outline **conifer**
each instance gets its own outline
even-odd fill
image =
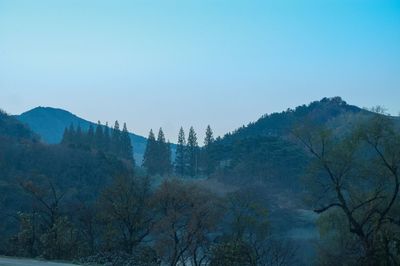
[[[186,145],[185,134],[183,128],[181,127],[179,131],[177,147],[176,149],[175,168],[176,174],[182,177],[185,175],[186,163]]]

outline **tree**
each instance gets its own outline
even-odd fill
[[[224,228],[223,235],[219,237],[211,251],[211,258],[210,265],[219,265],[223,266],[234,265],[248,265],[254,266],[261,265],[265,266],[286,265],[298,265],[296,258],[296,251],[290,242],[287,242],[277,239],[270,234],[270,229],[268,213],[265,200],[262,196],[266,190],[261,188],[257,187],[245,187],[228,194],[225,199],[225,218],[221,227]]]
[[[254,193],[250,190],[242,189],[227,196],[227,215],[230,217],[227,228],[230,228],[224,237],[223,246],[232,247],[234,252],[239,252],[247,262],[245,265],[258,265],[265,261],[269,238],[269,230],[268,211],[260,201],[260,199],[254,199]]]
[[[105,151],[104,135],[103,131],[103,127],[100,121],[98,121],[98,123],[96,127],[94,139],[94,144],[96,148],[96,149]]]
[[[78,254],[79,248],[79,238],[76,230],[73,225],[68,219],[68,218],[64,216],[58,218],[49,230],[42,234],[40,239],[42,247],[42,256],[47,259],[67,259],[76,258]]]
[[[172,157],[171,144],[169,140],[166,144],[166,160],[165,158],[166,166],[166,173],[170,175],[171,173],[172,175],[173,169]]]
[[[206,134],[204,142],[204,146],[207,147],[211,145],[214,141],[213,132],[209,124],[206,129]]]
[[[78,239],[75,229],[66,216],[62,213],[61,204],[65,196],[66,192],[61,192],[50,178],[40,176],[35,182],[31,180],[25,180],[20,182],[21,188],[34,199],[34,210],[32,216],[28,221],[26,217],[23,221],[25,229],[19,233],[24,234],[28,229],[32,236],[29,240],[32,248],[36,245],[36,242],[40,242],[41,251],[41,255],[48,259],[69,259],[77,255]],[[41,229],[40,238],[38,233],[37,226]],[[36,219],[40,219],[40,221],[35,221]]]
[[[212,251],[212,255],[210,261],[210,266],[256,266],[256,265],[252,258],[253,254],[252,250],[247,244],[240,240],[235,241],[229,241],[223,242],[215,246]]]
[[[156,145],[157,168],[157,172],[161,175],[169,174],[171,170],[171,153],[169,144],[167,143],[166,142],[164,134],[162,130],[162,128],[160,128],[158,134]]]
[[[185,175],[187,157],[186,156],[186,145],[185,134],[183,129],[181,126],[178,137],[178,142],[176,152],[175,166],[175,170],[178,175],[182,177]]]
[[[101,233],[98,219],[98,213],[97,206],[92,202],[88,202],[81,200],[82,201],[69,205],[71,214],[74,213],[73,217],[74,224],[75,222],[76,229],[83,244],[80,250],[81,256],[86,256],[94,254],[96,250],[96,244],[100,243],[101,236],[100,238]]]
[[[206,135],[204,141],[203,156],[203,160],[205,171],[206,174],[209,175],[213,172],[214,168],[214,162],[212,156],[212,147],[211,147],[214,142],[213,132],[209,124],[206,129]]]
[[[111,142],[111,149],[113,153],[119,156],[121,155],[121,132],[118,120],[116,121],[115,122],[114,127],[112,131]]]
[[[23,190],[27,193],[34,199],[35,205],[35,211],[41,213],[41,217],[46,225],[47,228],[51,228],[55,224],[57,220],[61,215],[60,211],[60,206],[63,199],[66,193],[59,191],[54,183],[50,178],[43,176],[38,176],[36,182],[31,180],[22,180],[19,184]]]
[[[65,128],[61,142],[61,144],[69,146],[73,146],[75,144],[76,138],[75,140],[76,133],[75,129],[72,123],[71,123],[69,127]]]
[[[20,256],[30,257],[34,257],[38,255],[39,237],[37,216],[36,212],[28,213],[18,212],[18,218],[20,225],[20,230],[14,238],[12,242],[13,244],[14,254]]]
[[[392,120],[380,114],[376,114],[369,118],[359,117],[360,124],[345,132],[335,132],[331,129],[308,126],[299,127],[294,133],[301,142],[309,151],[314,160],[310,178],[314,188],[313,201],[316,213],[323,214],[328,214],[336,210],[342,215],[337,216],[344,220],[348,230],[357,240],[351,248],[363,265],[399,265],[400,253],[395,247],[399,242],[400,229],[399,212],[399,202],[398,198],[400,183],[399,171],[400,167],[400,135]]]
[[[153,132],[151,128],[148,136],[147,143],[144,155],[143,160],[142,166],[147,169],[148,174],[153,175],[157,173],[157,143]]]
[[[135,178],[131,176],[119,176],[114,180],[113,184],[102,193],[99,202],[100,217],[106,224],[104,236],[107,243],[113,245],[112,248],[119,250],[123,250],[131,255],[135,248],[149,235],[152,224],[152,216],[150,212],[149,202],[150,194],[150,185],[148,179]]]
[[[187,183],[177,180],[166,180],[155,193],[153,199],[153,205],[157,218],[153,232],[155,236],[155,247],[161,257],[171,266],[180,265],[179,263],[191,261],[191,265],[204,265],[208,254],[207,250],[211,243],[217,225],[222,213],[216,196],[209,191],[193,184]]]
[[[198,157],[199,149],[197,141],[197,136],[192,126],[189,131],[187,147],[188,170],[188,174],[192,177],[196,176],[198,173]]]
[[[131,141],[128,130],[127,129],[126,123],[124,123],[122,132],[121,137],[121,156],[126,159],[132,161],[132,162],[134,165],[133,149],[131,142]]]

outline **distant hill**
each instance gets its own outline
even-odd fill
[[[227,133],[220,141],[220,143],[229,143],[241,139],[261,137],[285,137],[291,134],[293,128],[306,121],[315,125],[326,125],[337,130],[342,130],[354,123],[361,117],[366,117],[372,115],[374,112],[349,104],[340,97],[323,98],[319,101],[314,101],[307,105],[304,104],[293,109],[287,109],[286,111],[266,114],[257,120],[230,133]],[[400,118],[392,116],[391,118],[398,124],[400,125]]]
[[[285,111],[278,113],[267,114],[263,116],[255,122],[249,123],[248,125],[238,129],[231,133],[226,134],[224,137],[224,141],[241,138],[261,136],[283,136],[289,134],[291,129],[299,123],[307,120],[315,124],[324,124],[330,122],[339,117],[347,115],[364,114],[368,114],[370,112],[359,107],[347,104],[341,97],[333,97],[331,98],[324,98],[319,101],[315,101],[307,105],[306,104],[299,106],[294,109],[289,109]]]
[[[305,122],[317,125],[325,125],[335,130],[343,132],[357,122],[360,118],[370,116],[372,112],[347,103],[338,96],[317,101],[278,113],[274,113],[263,116],[258,120],[227,134],[223,138],[217,139],[213,145],[213,157],[216,167],[215,176],[229,183],[249,184],[255,180],[279,184],[284,187],[290,186],[299,188],[299,179],[304,173],[304,166],[308,164],[306,155],[299,144],[294,141],[291,132],[295,127]],[[400,122],[398,117],[392,118]]]
[[[90,125],[96,126],[97,124],[86,120],[79,117],[66,110],[49,107],[37,107],[33,109],[16,116],[17,119],[31,128],[36,134],[40,136],[42,141],[49,144],[55,144],[60,143],[63,135],[64,129],[72,124],[76,127],[76,126],[80,125],[83,130],[87,130]],[[131,133],[130,135],[134,150],[134,155],[136,162],[141,163],[146,145],[147,139],[141,136]]]

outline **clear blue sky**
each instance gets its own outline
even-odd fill
[[[383,105],[393,114],[398,114],[400,107],[400,1],[370,0],[292,0],[261,1],[207,0],[156,1],[148,0],[127,1],[73,0],[57,1],[25,0],[0,0],[0,107],[10,113],[17,114],[39,105],[63,108],[87,119],[107,121],[126,121],[130,130],[146,136],[150,128],[164,127],[168,138],[175,141],[179,127],[193,125],[201,137],[207,124],[211,124],[217,136],[256,119],[264,113],[279,111],[328,96],[341,95],[347,102],[364,107]]]

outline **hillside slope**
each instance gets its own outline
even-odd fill
[[[62,198],[63,208],[72,207],[77,203],[94,201],[98,196],[112,181],[115,176],[128,175],[133,174],[133,168],[128,162],[113,155],[98,151],[74,149],[61,145],[51,145],[40,142],[38,138],[33,132],[14,117],[0,111],[0,236],[0,253],[5,254],[10,244],[9,239],[18,232],[19,227],[16,223],[16,218],[20,212],[32,210],[32,199],[27,191],[33,191],[43,200],[50,200],[51,196],[61,191],[65,192]]]
[[[256,122],[249,123],[247,126],[240,128],[233,132],[226,135],[225,134],[224,141],[228,141],[232,139],[236,139],[249,137],[266,136],[283,136],[288,135],[294,126],[305,121],[309,121],[315,124],[325,124],[337,118],[345,115],[366,114],[370,112],[353,105],[349,105],[341,97],[333,97],[331,98],[324,98],[319,101],[315,101],[307,105],[303,105],[299,106],[294,109],[289,109],[285,111],[278,113],[267,114],[258,119]]]
[[[227,134],[222,138],[216,140],[212,146],[212,154],[216,169],[214,176],[224,180],[225,182],[242,184],[251,183],[255,180],[270,183],[284,187],[300,188],[299,179],[303,174],[308,161],[307,156],[303,149],[293,138],[292,130],[303,123],[319,126],[325,126],[344,132],[354,124],[362,117],[366,117],[372,114],[370,111],[348,104],[339,97],[327,98],[278,113],[274,113],[263,116],[258,120]]]
[[[60,143],[63,135],[64,129],[72,124],[76,127],[76,126],[80,125],[83,130],[87,130],[90,125],[96,126],[96,123],[91,122],[77,116],[65,110],[48,107],[37,107],[33,109],[16,116],[17,119],[31,128],[45,143],[54,144]],[[134,150],[134,155],[136,162],[140,163],[142,160],[147,140],[146,138],[132,133],[130,135]]]

